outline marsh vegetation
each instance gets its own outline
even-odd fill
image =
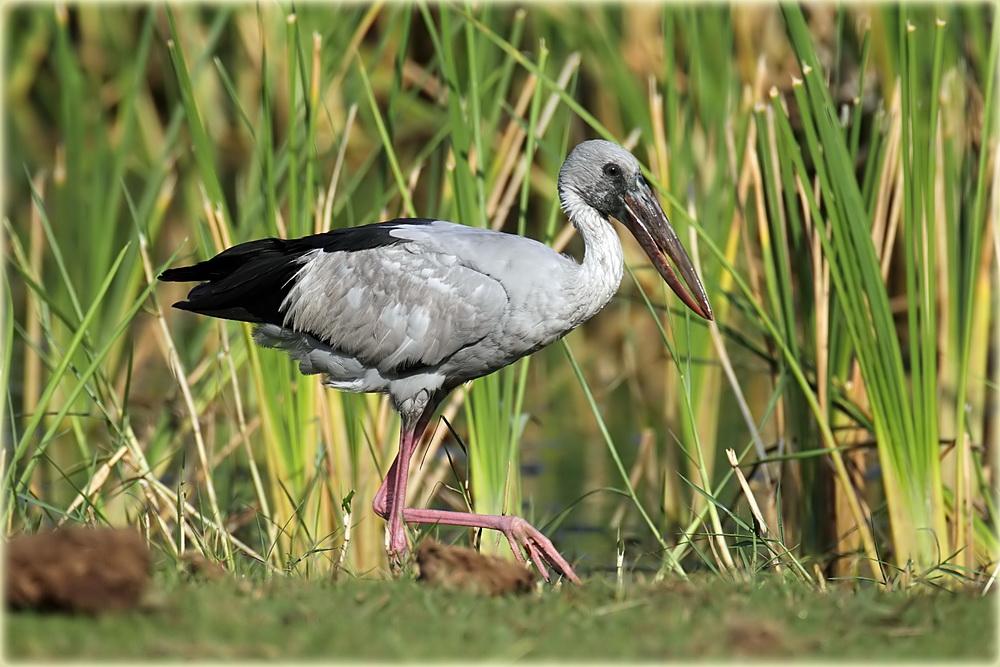
[[[637,576],[739,587],[765,576],[801,590],[985,588],[999,561],[994,488],[997,290],[996,65],[1000,36],[991,5],[848,6],[466,5],[387,4],[331,6],[266,4],[255,6],[22,6],[5,8],[5,298],[0,365],[7,391],[2,413],[3,528],[8,535],[64,524],[129,524],[141,531],[168,572],[192,549],[240,576],[345,580],[386,576],[382,522],[370,511],[371,498],[395,452],[398,423],[384,398],[327,391],[277,352],[255,348],[247,325],[200,319],[169,309],[185,288],[154,281],[164,267],[211,256],[231,244],[268,235],[291,236],[416,214],[523,233],[579,256],[578,241],[558,208],[554,179],[567,150],[586,137],[620,141],[642,160],[671,220],[698,263],[718,319],[711,327],[679,305],[628,238],[623,288],[602,314],[552,347],[454,393],[416,463],[409,490],[412,503],[522,514],[549,533],[581,574],[632,572]],[[497,549],[496,536],[440,529],[439,538]]]

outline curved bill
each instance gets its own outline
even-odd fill
[[[639,178],[635,186],[624,194],[625,215],[621,222],[627,226],[667,284],[689,308],[704,319],[713,320],[714,316],[704,288],[686,251],[677,236],[654,194],[644,179]],[[673,262],[683,279],[682,283],[668,262],[667,257]]]

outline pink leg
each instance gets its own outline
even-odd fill
[[[492,529],[503,532],[518,562],[525,563],[523,549],[547,582],[549,578],[546,561],[575,584],[581,583],[574,571],[546,537],[522,518],[510,516],[482,515],[448,511],[405,508],[405,499],[410,460],[437,404],[432,401],[417,419],[404,419],[400,437],[400,450],[373,499],[373,511],[389,522],[389,539],[388,552],[391,563],[400,564],[408,547],[404,523],[428,523]]]
[[[378,515],[388,520],[389,537],[387,551],[391,562],[395,565],[401,564],[408,548],[403,516],[410,461],[436,407],[436,401],[430,400],[422,414],[408,418],[404,415],[400,436],[400,449],[388,472],[384,481],[377,491],[373,500],[373,508]]]
[[[438,510],[416,509],[407,508],[403,512],[403,517],[407,523],[426,523],[485,528],[500,531],[505,535],[515,556],[519,562],[524,563],[524,558],[521,552],[522,548],[526,550],[530,558],[546,581],[550,579],[545,563],[546,561],[575,584],[582,583],[571,567],[553,546],[550,540],[523,519],[513,516],[484,515]]]
[[[372,506],[375,513],[383,519],[387,519],[389,514],[388,491],[393,482],[398,466],[398,455],[394,459],[382,483],[376,492],[372,502]]]
[[[408,547],[406,533],[403,524],[403,510],[405,503],[406,485],[410,460],[416,445],[417,436],[411,431],[404,431],[401,438],[400,451],[397,459],[398,467],[391,481],[391,497],[389,511],[389,533],[388,552],[390,560],[398,564],[402,562]]]

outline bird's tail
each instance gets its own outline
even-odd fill
[[[293,279],[302,266],[300,257],[311,249],[293,246],[282,240],[272,238],[247,242],[228,249],[212,258],[194,265],[169,269],[160,274],[159,280],[170,282],[202,282],[190,291],[186,299],[172,305],[176,308],[214,317],[263,324],[268,323],[281,325],[282,321],[281,305]]]

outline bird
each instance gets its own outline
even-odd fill
[[[505,536],[517,562],[533,564],[547,582],[550,568],[575,584],[581,579],[548,538],[521,517],[404,507],[411,459],[439,404],[455,387],[498,370],[554,342],[602,311],[618,290],[623,274],[623,250],[612,218],[629,230],[663,279],[690,310],[709,321],[714,314],[700,278],[634,156],[616,143],[596,138],[579,143],[570,151],[558,173],[557,190],[561,208],[582,238],[585,250],[581,261],[525,236],[429,218],[400,218],[292,239],[268,238],[239,243],[196,265],[166,269],[158,278],[163,281],[199,282],[175,308],[206,316],[253,323],[256,344],[285,351],[298,365],[301,374],[323,376],[323,384],[338,391],[387,393],[401,418],[399,450],[372,502],[373,511],[387,522],[386,552],[395,568],[402,564],[409,550],[405,524],[437,524],[496,530]]]

